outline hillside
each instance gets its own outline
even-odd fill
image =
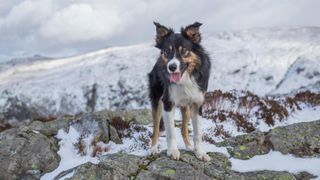
[[[109,48],[86,54],[68,58],[35,61],[31,63],[22,63],[0,70],[0,109],[3,110],[8,97],[17,97],[20,101],[41,109],[43,113],[56,115],[63,114],[73,114],[87,109],[88,94],[96,83],[97,99],[94,109],[99,110],[107,108],[134,108],[148,107],[146,75],[152,67],[159,53],[152,43],[147,43],[130,46]],[[261,96],[277,93],[289,93],[294,90],[316,83],[320,78],[319,72],[320,50],[320,28],[312,27],[297,27],[291,28],[256,29],[248,31],[232,32],[226,32],[218,34],[204,34],[203,44],[211,56],[213,66],[208,90],[218,90],[226,91],[234,89],[241,90],[248,90]]]

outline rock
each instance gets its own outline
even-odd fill
[[[225,141],[218,143],[217,146],[232,146],[228,148],[227,149],[231,156],[238,159],[249,159],[256,155],[258,155],[267,154],[271,149],[271,147],[265,137],[265,133],[261,132],[254,132],[252,133],[238,136],[230,138]]]
[[[147,170],[144,170],[139,173],[136,179],[138,180],[149,179],[210,179],[210,177],[203,173],[203,170],[194,168],[191,164],[186,163],[182,161],[178,161],[168,158],[164,155],[165,156],[160,157],[149,165],[147,166]]]
[[[13,121],[16,123],[12,125],[14,126],[18,126],[27,124],[34,118],[42,116],[37,108],[28,105],[16,97],[11,97],[7,99],[7,100],[4,107],[2,107],[2,110],[5,122],[3,123],[8,123],[9,121]]]
[[[271,171],[257,171],[253,172],[249,172],[241,173],[236,172],[232,174],[232,175],[225,179],[238,179],[249,180],[266,179],[278,179],[293,180],[297,180],[297,178],[292,174],[287,172]]]
[[[120,137],[119,136],[118,132],[115,127],[114,127],[110,125],[110,140],[117,144],[122,144],[122,141]]]
[[[31,130],[35,130],[38,131],[47,136],[55,136],[60,129],[62,129],[67,132],[68,132],[70,123],[72,120],[72,118],[68,117],[62,117],[64,118],[60,118],[50,121],[44,122],[38,121],[34,121],[28,126]]]
[[[130,177],[135,177],[137,172],[139,171],[140,165],[144,165],[142,164],[149,162],[144,159],[144,158],[136,156],[125,154],[110,154],[112,155],[107,155],[100,157],[100,162],[97,164],[87,163],[79,166],[75,169],[75,173],[71,179],[130,179]]]
[[[97,138],[97,141],[101,141],[105,143],[108,143],[110,139],[109,134],[109,122],[107,117],[103,115],[94,113],[85,113],[83,114],[78,114],[76,117],[74,123],[73,121],[73,126],[80,132],[85,133],[85,135],[92,134]]]
[[[165,151],[156,156],[142,157],[132,155],[117,153],[119,154],[112,154],[101,156],[98,164],[87,163],[65,172],[70,172],[74,171],[73,177],[70,179],[135,179],[139,180],[146,179],[214,179],[276,179],[280,178],[287,179],[297,179],[298,176],[287,172],[275,171],[259,171],[242,173],[231,170],[231,163],[225,155],[220,153],[209,153],[209,156],[213,159],[209,162],[204,162],[197,159],[192,152],[185,151],[181,151],[181,157],[179,161],[173,160],[167,157]],[[313,177],[304,175],[300,177]]]
[[[295,175],[296,178],[300,180],[305,180],[314,179],[318,177],[316,176],[315,176],[307,172],[303,171],[304,172],[301,172]]]
[[[100,111],[96,113],[98,114],[109,117],[110,120],[116,117],[120,117],[124,120],[128,122],[134,122],[138,124],[144,124],[144,125],[148,124],[152,122],[152,115],[150,109],[137,109],[133,110],[116,110],[114,111],[110,110]]]
[[[60,158],[57,153],[58,149],[58,145],[56,140],[52,137],[48,137],[38,131],[32,130],[31,131],[29,127],[25,127],[20,129],[16,128],[10,129],[0,133],[0,179],[6,179],[10,176],[10,179],[39,179],[40,176],[57,168],[60,162]]]
[[[272,145],[274,151],[279,151],[284,154],[291,154],[295,155],[299,157],[320,157],[320,120],[312,122],[304,122],[291,125],[283,127],[279,127],[274,129],[268,133],[267,137]]]
[[[230,138],[216,145],[221,146],[232,146],[227,149],[232,157],[239,159],[249,159],[256,155],[267,154],[271,150],[275,151],[279,151],[284,154],[292,154],[299,157],[320,157],[320,120],[312,122],[305,122],[294,124],[288,126],[275,128],[266,133],[260,132],[256,132],[235,137]]]

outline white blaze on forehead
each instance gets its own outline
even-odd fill
[[[177,66],[177,71],[180,71],[180,61],[178,59],[174,58],[175,59],[170,60],[167,65],[167,70],[170,74],[171,70],[170,71],[169,67],[171,64],[176,64]]]

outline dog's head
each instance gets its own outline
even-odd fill
[[[170,28],[168,28],[158,23],[154,22],[156,29],[156,47],[161,50],[160,57],[166,67],[168,77],[171,83],[178,83],[185,72],[191,73],[201,62],[197,49],[201,40],[201,36],[199,31],[199,27],[203,24],[196,22],[184,28],[181,28],[181,33],[176,33]]]

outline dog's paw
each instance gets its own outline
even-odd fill
[[[185,146],[187,150],[193,150],[193,146],[189,144],[189,145],[186,144]]]
[[[154,155],[159,153],[159,150],[158,145],[155,145],[151,147],[151,155]]]
[[[210,156],[208,155],[203,151],[195,151],[195,154],[196,156],[199,160],[207,162],[211,160]]]
[[[171,158],[175,160],[179,160],[180,156],[180,153],[178,149],[168,149],[167,151],[167,155]]]

